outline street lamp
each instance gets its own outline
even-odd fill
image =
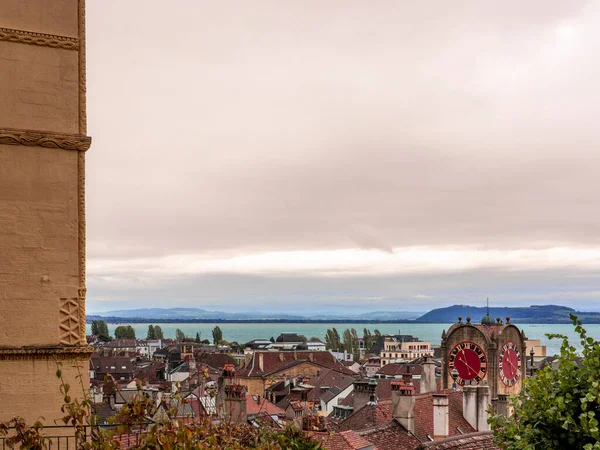
[[[534,368],[534,355],[535,355],[533,347],[532,347],[530,351],[530,374],[531,378],[533,376]]]
[[[459,373],[458,372],[456,368],[454,368],[451,373],[451,374],[453,378],[453,382],[452,389],[454,390],[458,390],[458,387],[456,381],[457,378]]]

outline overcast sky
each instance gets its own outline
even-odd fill
[[[403,1],[221,1],[93,0],[87,2],[88,130],[93,139],[87,163],[88,271],[88,311],[93,312],[122,308],[188,306],[231,311],[271,310],[301,312],[392,310],[422,311],[456,303],[504,305],[559,304],[600,311],[600,62],[600,3],[571,0],[415,2]]]

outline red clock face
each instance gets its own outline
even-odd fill
[[[499,364],[498,369],[500,378],[505,385],[510,387],[515,385],[520,375],[521,369],[521,354],[517,346],[514,342],[510,341],[503,345],[499,354]]]
[[[451,374],[455,368],[458,373],[456,380],[457,384],[464,385],[466,381],[474,380],[478,383],[484,378],[487,372],[487,358],[485,353],[481,347],[473,342],[463,341],[458,344],[450,351],[448,365]]]

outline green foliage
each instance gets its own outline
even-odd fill
[[[219,345],[223,339],[223,335],[221,330],[219,326],[215,326],[212,331],[213,341],[214,345]]]
[[[136,338],[135,333],[135,331],[132,326],[128,325],[127,326],[121,325],[122,326],[118,326],[115,330],[115,337],[118,339],[134,339]]]
[[[178,328],[176,330],[176,340],[183,340],[185,339],[185,335],[183,331]]]
[[[147,335],[147,339],[156,339],[156,333],[153,325],[149,325]]]
[[[201,343],[200,334],[197,332],[196,334],[195,343]]]
[[[502,449],[511,450],[557,449],[573,449],[596,450],[600,449],[600,433],[599,429],[600,409],[600,344],[590,337],[576,316],[571,313],[571,319],[580,338],[583,357],[580,368],[575,360],[578,355],[576,350],[563,335],[547,335],[551,339],[562,339],[561,351],[558,357],[558,368],[554,370],[550,364],[525,381],[525,386],[520,394],[511,398],[511,405],[514,409],[514,413],[509,419],[499,415],[492,415],[489,420],[494,433],[496,445]]]
[[[207,339],[205,339],[200,342],[203,344],[209,345],[210,343],[211,342]]]
[[[106,322],[102,320],[93,320],[91,327],[91,333],[96,336],[102,341],[107,342],[111,340]]]
[[[155,339],[164,339],[163,331],[159,325],[155,325],[154,327]]]
[[[72,399],[69,393],[71,388],[62,377],[61,363],[57,363],[58,370],[56,374],[60,381],[60,390],[64,397],[64,403],[61,410],[64,415],[61,421],[67,426],[72,427],[76,442],[73,448],[80,450],[116,450],[122,447],[114,437],[134,432],[139,436],[135,444],[127,448],[143,450],[155,449],[168,450],[200,449],[211,450],[240,450],[245,449],[268,450],[322,450],[321,446],[303,433],[291,427],[284,430],[276,430],[269,427],[257,427],[247,424],[239,424],[222,421],[213,423],[208,417],[198,423],[185,423],[181,420],[173,419],[177,408],[171,408],[160,419],[156,414],[158,407],[150,397],[141,393],[141,383],[137,383],[139,393],[131,400],[124,404],[114,417],[108,419],[109,424],[113,425],[112,430],[94,427],[98,422],[98,417],[91,413],[91,400],[88,395],[81,401]],[[46,435],[42,421],[37,421],[30,427],[21,418],[15,418],[7,422],[0,422],[0,437],[5,438],[9,448],[13,447],[34,450],[50,450],[56,447]],[[76,365],[78,376],[83,392],[87,392],[83,386],[80,368]],[[185,402],[177,393],[174,398],[179,402]],[[86,434],[86,424],[91,425],[89,434]],[[156,421],[149,421],[148,417],[154,417]]]
[[[340,351],[343,347],[342,348],[340,337],[335,327],[327,330],[325,338],[326,340],[326,349],[336,351]]]

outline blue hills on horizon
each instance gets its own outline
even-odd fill
[[[357,314],[329,313],[311,315],[307,314],[297,314],[248,312],[232,313],[220,311],[210,311],[198,308],[181,307],[171,308],[147,308],[124,310],[116,310],[88,315],[88,320],[97,319],[120,321],[154,321],[159,320],[164,322],[173,321],[266,321],[270,320],[289,321],[326,321],[335,320],[366,321],[432,323],[455,323],[458,316],[462,316],[465,321],[469,316],[473,323],[478,323],[487,313],[487,308],[464,305],[452,305],[452,306],[434,309],[426,313],[421,313],[397,311],[376,311]],[[585,323],[600,323],[600,312],[581,312],[569,307],[557,305],[534,305],[526,307],[489,307],[489,312],[494,318],[499,317],[503,322],[508,315],[514,323],[571,323],[570,314],[575,314]]]

